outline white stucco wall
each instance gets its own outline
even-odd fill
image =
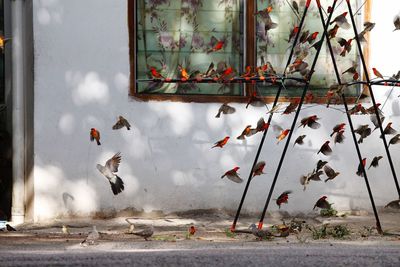
[[[219,178],[225,171],[237,165],[243,178],[247,178],[261,135],[257,135],[243,143],[235,138],[246,124],[255,124],[261,115],[266,117],[264,109],[252,108],[246,110],[242,104],[232,104],[237,110],[236,114],[218,119],[214,118],[220,104],[206,104],[163,102],[137,102],[128,97],[129,62],[126,0],[35,0],[34,5],[35,73],[35,120],[34,215],[36,220],[51,218],[68,212],[85,214],[102,209],[134,207],[138,209],[172,211],[205,208],[221,208],[236,209],[245,184],[237,184]],[[370,208],[369,201],[363,179],[355,175],[358,163],[351,136],[347,130],[345,144],[333,146],[334,154],[329,158],[315,154],[320,146],[328,137],[333,126],[340,122],[347,122],[346,116],[337,111],[320,106],[302,110],[301,117],[317,114],[322,118],[320,131],[297,129],[295,136],[304,133],[308,135],[306,145],[289,149],[273,198],[289,188],[294,191],[284,209],[290,211],[309,211],[316,200],[322,195],[327,195],[338,209]],[[399,0],[386,0],[384,4],[374,1],[373,19],[377,24],[371,36],[371,64],[388,76],[400,69],[398,47],[400,40],[400,32],[392,33],[392,18],[400,9]],[[256,178],[250,187],[249,196],[244,205],[244,210],[257,211],[262,209],[284,143],[277,145],[271,130],[260,158],[267,162],[266,170],[267,174]],[[380,163],[380,167],[368,172],[377,204],[381,205],[397,197],[386,157]],[[125,182],[125,192],[113,197],[109,184],[95,168],[97,163],[102,163],[119,150],[123,154],[119,174]],[[299,176],[311,171],[319,158],[329,159],[331,166],[342,173],[333,183],[312,183],[304,193],[299,183]],[[364,155],[370,160],[377,154],[385,155],[377,131],[361,145]],[[387,121],[392,120],[396,129],[400,130],[400,109],[397,91],[384,109]],[[110,129],[119,114],[125,116],[133,126],[131,131]],[[102,146],[97,146],[89,141],[89,131],[92,126],[101,130]],[[210,149],[211,144],[227,135],[234,137],[223,150]],[[400,146],[391,147],[397,172],[400,176]],[[292,116],[278,116],[274,116],[274,122],[289,128]],[[379,103],[383,100],[388,88],[375,88]],[[369,122],[369,117],[355,117],[356,125]],[[270,203],[271,210],[277,209],[276,203]]]

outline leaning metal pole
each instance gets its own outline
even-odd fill
[[[296,125],[299,114],[306,95],[306,93],[309,87],[311,78],[313,74],[318,58],[321,50],[324,39],[324,37],[327,33],[327,25],[324,30],[323,35],[320,40],[320,44],[318,48],[311,67],[308,75],[307,76],[307,81],[304,87],[300,102],[299,104],[287,138],[276,172],[265,204],[259,221],[258,228],[261,229],[263,225],[263,221],[265,217],[266,211],[270,202],[273,191],[281,169],[293,132]],[[327,24],[328,26],[330,22],[332,17],[333,11],[328,16]],[[334,10],[336,5],[337,0],[335,0],[332,6],[332,10]],[[307,8],[310,4],[311,0],[308,0],[306,4]],[[319,0],[317,0],[318,7],[320,5]]]
[[[376,106],[376,103],[370,80],[368,71],[364,56],[363,55],[362,47],[360,41],[358,37],[358,32],[356,27],[352,9],[351,7],[350,0],[346,0],[348,6],[350,18],[351,18],[353,28],[358,49],[360,55],[367,84],[370,94],[371,99],[373,104],[375,113],[381,134],[385,149],[386,153],[392,173],[393,177],[395,183],[399,198],[400,198],[400,188],[399,184],[392,159],[387,142],[386,138],[383,132],[384,132],[380,115]]]
[[[252,177],[253,170],[258,161],[265,139],[269,128],[268,126],[264,131],[263,135],[254,160],[252,167],[250,171],[248,179],[237,210],[233,223],[231,227],[231,231],[234,231],[247,193]],[[310,0],[308,0],[299,25],[299,28],[296,34],[290,53],[283,75],[283,77],[285,76],[286,70],[291,62],[294,53],[294,49],[296,45],[300,35],[305,19],[309,6]],[[284,86],[283,85],[285,79],[283,78],[281,81],[274,100],[272,110],[276,106],[281,92]],[[272,120],[273,114],[272,111],[268,118],[267,125],[269,126]]]
[[[342,99],[344,105],[348,120],[354,143],[356,148],[357,154],[360,164],[367,189],[370,200],[373,210],[376,221],[376,225],[378,233],[383,234],[378,214],[375,203],[369,183],[367,176],[367,171],[366,173],[365,167],[362,162],[362,157],[356,135],[354,131],[354,127],[348,107],[346,97],[343,90],[341,95]],[[328,34],[325,35],[327,43],[331,57],[338,84],[341,86],[342,84],[340,75],[338,69],[337,64],[332,47]],[[318,7],[322,24],[324,28],[326,27],[323,15],[321,6],[319,4]],[[356,35],[355,38],[358,39],[358,35]],[[363,57],[362,53],[360,56]],[[319,0],[316,1],[319,2]]]

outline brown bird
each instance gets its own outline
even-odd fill
[[[392,122],[389,122],[385,128],[383,132],[384,135],[392,135],[397,134],[397,131],[390,126],[392,126]],[[380,138],[382,138],[382,135],[380,135]]]
[[[351,50],[352,46],[351,44],[353,39],[348,39],[347,41],[343,38],[338,38],[338,42],[343,49],[341,53],[340,52],[340,56],[345,57],[347,53],[349,53]]]
[[[358,127],[358,128],[354,130],[354,133],[356,133],[360,135],[360,137],[358,141],[359,144],[363,143],[363,140],[370,135],[371,135],[372,132],[371,127],[370,129],[367,123],[366,125],[362,125]]]
[[[373,72],[375,76],[380,78],[383,79],[384,79],[383,75],[375,68],[372,68]]]
[[[262,132],[269,128],[269,124],[265,122],[264,118],[261,117],[258,121],[257,123],[256,130],[255,128],[256,132]]]
[[[338,24],[337,26],[336,24],[333,28],[328,31],[329,40],[330,39],[335,38],[339,28]]]
[[[303,129],[306,125],[307,126],[313,129],[317,129],[320,128],[321,125],[317,122],[317,120],[321,119],[317,117],[317,115],[313,115],[302,119],[299,127],[303,126]]]
[[[238,173],[237,172],[240,168],[238,167],[236,167],[228,171],[223,175],[221,177],[222,180],[225,176],[226,177],[230,180],[236,183],[242,183],[243,181],[240,177]]]
[[[212,148],[218,147],[223,148],[226,144],[230,138],[231,137],[227,136],[221,140],[217,141]]]
[[[286,190],[288,191],[284,191],[276,200],[276,203],[278,206],[280,210],[281,205],[284,203],[288,204],[288,198],[290,193],[291,195],[292,191],[290,190]]]
[[[218,112],[215,117],[218,118],[220,118],[221,113],[225,115],[230,114],[231,114],[235,113],[236,109],[235,108],[230,106],[226,103],[225,103],[221,105],[218,111]]]
[[[337,177],[340,173],[341,172],[337,172],[333,170],[330,166],[326,165],[324,167],[324,171],[327,177],[329,177],[324,181],[326,182],[330,180],[332,180]]]
[[[371,122],[373,123],[375,127],[373,131],[375,131],[379,126],[378,120],[376,114],[371,114],[370,117]],[[383,116],[380,116],[381,123],[383,123],[385,119],[386,118],[382,115]]]
[[[315,204],[313,208],[314,211],[318,206],[318,208],[323,209],[328,209],[332,206],[331,205],[326,199],[327,199],[327,196],[322,196]]]
[[[111,128],[114,130],[120,129],[124,127],[126,127],[128,131],[129,130],[130,130],[131,125],[129,123],[123,116],[119,116],[118,120],[114,126]]]
[[[375,156],[372,161],[368,169],[371,169],[369,168],[373,167],[375,168],[379,166],[379,160],[383,158],[383,156]]]
[[[300,135],[300,137],[299,135],[295,141],[293,146],[297,145],[295,144],[302,145],[304,144],[304,138],[307,136],[305,135]]]
[[[390,202],[383,208],[387,208],[400,209],[400,200],[395,200]]]
[[[334,143],[336,144],[337,143],[343,143],[343,142],[345,138],[344,134],[344,130],[340,130],[342,131],[339,131],[336,135],[334,139]]]
[[[111,159],[107,160],[105,166],[103,166],[99,164],[96,165],[96,167],[99,171],[102,174],[107,178],[110,183],[113,194],[116,195],[120,193],[124,190],[124,183],[122,179],[117,175],[116,174],[118,171],[119,166],[121,161],[121,157],[120,152],[117,152]]]
[[[379,110],[378,111],[378,115],[379,113],[382,117],[383,113],[382,111],[379,107],[382,105],[380,103],[376,103],[375,106],[373,105],[365,110],[367,111],[366,112],[369,114],[375,114],[375,109]]]
[[[349,68],[347,69],[343,72],[341,73],[344,74],[348,73],[353,74],[357,73],[358,64],[354,62],[353,61],[353,65]]]
[[[332,152],[332,150],[329,145],[330,141],[326,141],[321,147],[317,153],[318,155],[321,151],[321,153],[327,156],[331,154]]]
[[[251,176],[254,177],[254,176],[264,174],[264,172],[263,171],[266,164],[265,161],[261,161],[257,163],[254,167],[252,171],[253,175]]]
[[[347,112],[351,115],[362,113],[360,114],[367,114],[367,112],[365,108],[363,107],[361,103],[359,103],[357,104]]]
[[[397,144],[400,142],[400,134],[396,134],[389,142],[388,146],[390,146],[392,143],[392,145]]]
[[[306,175],[302,175],[300,178],[300,184],[304,186],[303,190],[305,191],[306,190],[306,186],[310,183],[311,179],[313,181],[321,181],[321,179],[320,177],[323,173],[324,172],[321,170],[316,171],[314,169],[313,172]]]
[[[364,176],[363,168],[364,169],[366,165],[366,158],[365,158],[363,159],[362,160],[362,164],[360,163],[357,170],[356,174],[361,177],[365,177]]]
[[[346,17],[348,13],[349,12],[345,12],[335,18],[330,24],[331,26],[334,22],[335,23],[340,27],[344,29],[350,29],[351,25],[348,22],[346,18]]]
[[[265,106],[265,104],[261,97],[256,94],[258,93],[254,91],[248,98],[248,103],[247,101],[246,110],[250,104],[251,105],[255,107],[260,107]]]
[[[333,129],[333,131],[330,135],[331,138],[335,133],[341,132],[340,131],[344,130],[344,128],[346,124],[344,123],[339,123],[341,124],[337,124]]]
[[[284,115],[290,114],[295,111],[299,103],[299,100],[294,100],[296,101],[291,102],[285,109],[282,114],[286,114]]]
[[[400,30],[400,15],[397,15],[394,19],[393,21],[395,28],[393,31]]]
[[[319,160],[317,163],[317,168],[316,166],[315,172],[317,172],[323,168],[328,162],[326,161]]]
[[[94,142],[92,141],[96,140],[97,144],[97,145],[101,145],[100,140],[100,133],[97,129],[93,128],[91,128],[90,133],[90,141]]]
[[[256,132],[257,134],[257,130],[256,129],[252,129],[251,126],[251,125],[247,125],[243,131],[242,131],[241,135],[238,136],[237,139],[242,140],[246,139],[245,138],[245,137],[249,137],[255,134]]]

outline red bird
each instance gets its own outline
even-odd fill
[[[323,209],[328,209],[332,206],[331,205],[326,199],[327,199],[327,196],[322,196],[315,204],[313,208],[314,211],[316,207]]]
[[[337,124],[333,129],[333,131],[330,136],[331,137],[336,133],[337,133],[343,130],[346,124],[344,123],[340,123],[342,124]]]
[[[357,72],[355,72],[353,76],[353,80],[356,81],[359,79],[359,73]]]
[[[281,205],[284,203],[288,203],[288,198],[290,193],[291,195],[292,191],[290,190],[286,191],[285,191],[276,199],[276,203],[278,206],[280,210]]]
[[[208,49],[207,53],[215,52],[220,50],[224,47],[225,43],[225,41],[224,40],[221,40],[217,41],[215,45],[209,50]],[[215,38],[214,36],[215,40],[218,40]]]
[[[230,138],[231,137],[227,136],[225,138],[216,142],[212,148],[218,147],[223,148],[223,145],[224,147]]]
[[[384,79],[383,75],[375,68],[372,68],[374,75],[382,79]]]
[[[315,32],[311,34],[307,39],[308,43],[311,44],[314,42],[317,37],[319,33],[320,32]]]
[[[191,237],[192,236],[196,233],[196,228],[194,226],[190,226],[190,228],[188,229],[188,233]]]
[[[238,183],[242,183],[243,181],[239,176],[237,172],[240,168],[238,167],[236,167],[228,171],[222,176],[221,177],[222,180],[225,176],[232,181]]]
[[[243,140],[246,138],[244,137],[249,137],[255,134],[256,132],[257,134],[257,130],[256,129],[252,129],[251,126],[252,125],[247,125],[240,135],[236,138],[239,140]]]
[[[264,174],[264,172],[263,171],[266,164],[265,161],[261,161],[257,163],[254,167],[252,173],[253,173],[252,177],[255,177],[253,176]]]
[[[295,26],[291,32],[289,36],[288,43],[295,37],[299,30],[299,27],[297,26]]]
[[[289,134],[290,130],[291,129],[284,129],[286,130],[282,130],[280,134],[277,138],[278,140],[277,144],[281,141]]]
[[[150,67],[150,72],[154,80],[155,79],[165,79],[164,76],[161,75],[155,68],[156,67]]]
[[[269,128],[269,124],[265,122],[264,118],[261,117],[257,123],[256,131],[258,132],[262,132]]]
[[[316,121],[320,119],[316,116],[318,115],[313,115],[302,119],[299,127],[303,126],[304,129],[305,127],[306,126],[307,126],[313,129],[318,129],[321,125]]]
[[[95,139],[97,143],[97,145],[101,145],[100,140],[100,132],[94,128],[91,128],[90,133],[90,140],[93,142]]]
[[[326,156],[331,154],[332,152],[332,150],[329,145],[330,141],[326,141],[321,147],[319,151],[317,153],[318,155],[321,151],[322,154],[326,155]]]
[[[363,165],[359,164],[356,174],[359,176],[364,177],[363,167],[364,169],[366,165],[366,158],[365,158],[363,159],[362,160],[362,164]]]
[[[329,40],[330,39],[335,38],[339,28],[338,24],[337,26],[336,24],[333,28],[328,31]]]

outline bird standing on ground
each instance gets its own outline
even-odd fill
[[[124,127],[126,127],[128,131],[129,130],[130,130],[131,125],[129,123],[123,116],[119,116],[118,119],[118,120],[115,125],[113,125],[112,129],[115,130],[120,129]]]
[[[151,225],[150,227],[146,227],[146,228],[140,231],[136,232],[132,232],[132,234],[142,237],[143,237],[147,242],[149,237],[150,238],[154,233],[154,227]]]
[[[116,195],[120,193],[124,190],[124,183],[122,179],[114,173],[118,172],[118,168],[121,161],[121,157],[120,152],[117,152],[111,159],[107,160],[105,166],[103,166],[99,164],[97,164],[97,168],[109,181],[114,195]]]
[[[100,235],[96,228],[96,226],[93,226],[93,230],[88,234],[87,238],[80,243],[82,246],[93,245],[95,245],[96,241],[100,239]]]
[[[100,133],[97,129],[93,128],[91,128],[90,133],[90,141],[94,142],[92,141],[96,140],[97,145],[101,145],[100,140]]]

